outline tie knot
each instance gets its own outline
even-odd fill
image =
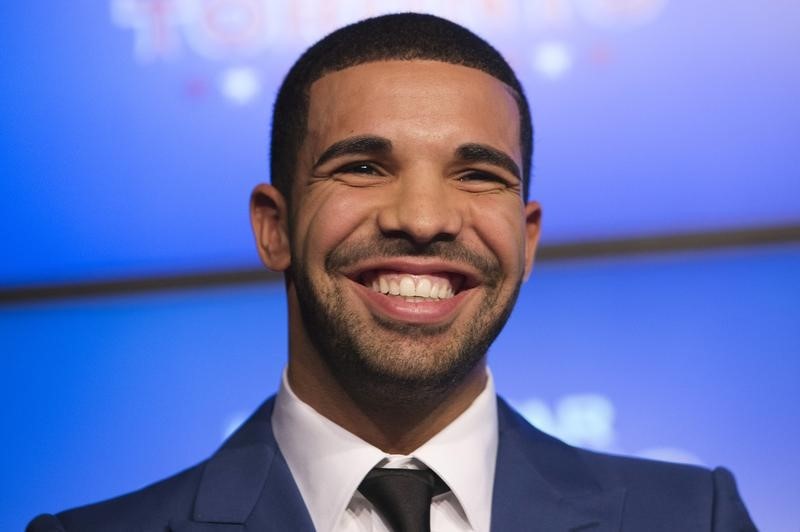
[[[377,468],[370,471],[359,486],[359,491],[367,498],[390,525],[394,532],[428,532],[430,528],[430,504],[433,497],[449,490],[446,485],[431,469],[421,470]]]

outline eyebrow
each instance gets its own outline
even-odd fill
[[[330,146],[322,153],[314,164],[312,168],[315,169],[332,159],[345,155],[350,155],[354,154],[363,155],[384,155],[388,153],[392,150],[392,144],[390,140],[383,137],[372,135],[362,135],[344,139],[335,143]]]
[[[463,144],[457,148],[455,152],[458,159],[467,162],[482,162],[501,167],[514,175],[517,179],[521,180],[521,173],[519,167],[511,157],[505,153],[499,150],[483,144],[472,143]]]

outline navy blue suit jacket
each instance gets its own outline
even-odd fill
[[[499,442],[492,512],[492,531],[590,532],[633,531],[637,532],[752,531],[754,527],[739,496],[732,475],[725,469],[710,471],[702,468],[606,455],[574,448],[535,429],[503,401],[499,400]],[[163,481],[118,498],[54,515],[41,515],[28,524],[28,532],[114,532],[131,531],[186,532],[313,531],[313,526],[300,494],[274,438],[270,421],[274,401],[269,400],[207,461]]]

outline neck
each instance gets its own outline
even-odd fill
[[[346,385],[336,379],[327,366],[319,357],[292,350],[289,361],[288,378],[293,391],[302,400],[328,419],[388,454],[410,454],[439,432],[465,411],[486,386],[486,373],[485,358],[479,363],[459,382],[444,389],[415,394],[413,390],[407,391],[400,397],[394,393],[363,393],[367,387]]]

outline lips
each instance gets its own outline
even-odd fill
[[[470,294],[470,290],[480,284],[480,276],[469,268],[459,264],[444,263],[439,261],[397,259],[388,261],[375,261],[369,264],[362,264],[344,274],[353,282],[353,289],[374,314],[391,320],[415,324],[442,324],[452,319],[460,306]]]

